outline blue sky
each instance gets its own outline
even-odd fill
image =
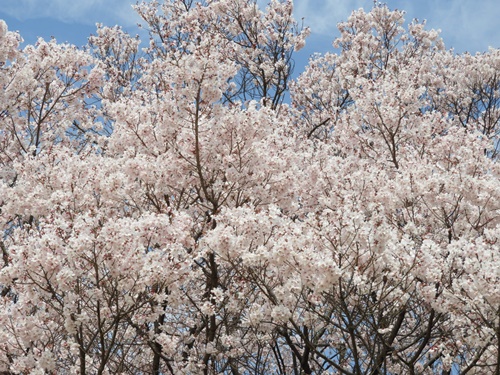
[[[47,40],[53,35],[59,42],[69,42],[80,46],[86,43],[86,37],[95,30],[95,22],[101,22],[109,26],[118,24],[134,35],[137,33],[136,24],[140,20],[130,7],[136,0],[0,0],[0,18],[6,21],[10,30],[18,30],[27,43],[34,43],[39,35]],[[407,12],[406,21],[416,18],[420,20],[426,19],[428,27],[442,30],[442,37],[448,49],[452,47],[458,52],[468,51],[472,53],[486,51],[489,47],[500,48],[500,0],[387,0],[386,2],[391,9],[402,9]],[[374,0],[295,0],[295,18],[300,21],[304,17],[304,24],[311,27],[312,34],[305,49],[297,57],[296,73],[300,72],[313,52],[324,52],[332,50],[331,43],[337,35],[336,23],[346,19],[352,10],[362,7],[368,11],[372,6]]]

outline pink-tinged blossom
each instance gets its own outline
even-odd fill
[[[338,53],[314,55],[297,81],[291,82],[292,54],[303,46],[309,31],[293,21],[291,0],[271,0],[266,8],[245,0],[139,2],[135,7],[152,37],[146,48],[120,28],[98,25],[86,51],[52,40],[19,49],[20,37],[0,21],[0,112],[0,210],[2,265],[0,272],[0,373],[241,374],[363,374],[445,374],[451,371],[488,374],[498,372],[500,285],[498,150],[500,53],[495,49],[474,56],[446,51],[438,33],[415,21],[406,26],[403,13],[377,4],[371,11],[357,10],[339,26]],[[289,86],[292,104],[282,104]]]

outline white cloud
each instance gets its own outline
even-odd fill
[[[500,17],[500,1],[496,0],[420,0],[416,1],[406,0],[387,0],[385,1],[391,9],[399,9],[407,11],[406,18],[408,22],[415,18],[422,20],[426,19],[428,27],[442,30],[442,36],[448,48],[454,47],[459,52],[467,50],[471,52],[486,50],[490,46],[500,48],[500,30],[498,21]],[[346,20],[352,11],[363,7],[366,11],[373,7],[373,0],[295,0],[295,7],[294,16],[299,20],[305,16],[304,24],[311,27],[312,32],[318,35],[332,37],[337,36],[337,23]]]
[[[337,33],[337,24],[347,19],[352,11],[361,8],[370,9],[374,1],[364,0],[347,0],[343,1],[333,0],[294,0],[294,15],[298,21],[304,16],[304,25],[311,27],[312,33],[331,36]]]
[[[497,0],[459,0],[449,1],[428,0],[429,5],[428,12],[432,9],[432,20],[429,16],[429,26],[442,29],[442,36],[445,42],[448,47],[454,47],[459,51],[469,50],[469,52],[482,51],[486,50],[489,46],[499,48],[500,46],[500,30],[499,26],[500,10],[500,2]]]
[[[139,21],[138,17],[132,9],[130,5],[135,4],[135,0],[18,0],[8,2],[2,5],[2,11],[10,16],[20,20],[34,19],[42,17],[52,18],[63,22],[93,25],[97,22],[102,22],[108,24],[119,24],[125,26],[132,25]]]
[[[453,47],[459,52],[467,50],[474,52],[478,50],[484,51],[490,46],[500,48],[500,32],[498,21],[500,17],[500,1],[496,0],[385,0],[391,9],[399,8],[407,11],[407,22],[414,18],[428,19],[428,27],[438,28],[442,30],[442,36],[447,47]],[[10,0],[2,2],[1,12],[20,20],[35,19],[41,17],[53,18],[63,22],[93,25],[98,21],[108,25],[118,24],[126,27],[134,26],[140,19],[130,7],[136,0]],[[299,22],[304,16],[304,24],[311,27],[313,35],[332,40],[338,35],[337,28],[337,23],[346,20],[352,11],[361,7],[369,11],[373,5],[373,0],[295,0],[295,6],[294,15]],[[268,0],[258,0],[260,5],[264,5]]]

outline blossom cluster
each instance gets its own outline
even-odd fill
[[[21,37],[0,20],[0,252],[0,373],[11,374],[402,374],[492,374],[500,372],[500,183],[499,151],[500,117],[500,51],[495,49],[473,56],[446,50],[438,32],[415,21],[406,26],[403,13],[376,3],[371,11],[357,10],[339,26],[338,51],[312,57],[301,76],[292,81],[293,54],[303,46],[309,30],[296,24],[291,0],[271,0],[266,8],[251,0],[169,0],[137,3],[136,8],[152,38],[146,47],[120,28],[98,25],[85,50],[51,40],[20,48]]]

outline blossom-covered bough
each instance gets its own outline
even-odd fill
[[[136,8],[152,38],[142,51],[138,40],[119,29],[100,26],[85,50],[44,40],[20,50],[20,37],[0,22],[0,210],[2,265],[0,272],[0,374],[357,374],[500,374],[500,259],[498,138],[500,115],[500,52],[495,49],[474,56],[446,51],[437,32],[416,21],[405,26],[404,13],[377,4],[370,12],[356,11],[339,27],[338,52],[312,57],[304,72],[292,82],[293,53],[302,47],[308,32],[293,20],[291,1],[273,0],[263,9],[250,0],[140,2]]]

